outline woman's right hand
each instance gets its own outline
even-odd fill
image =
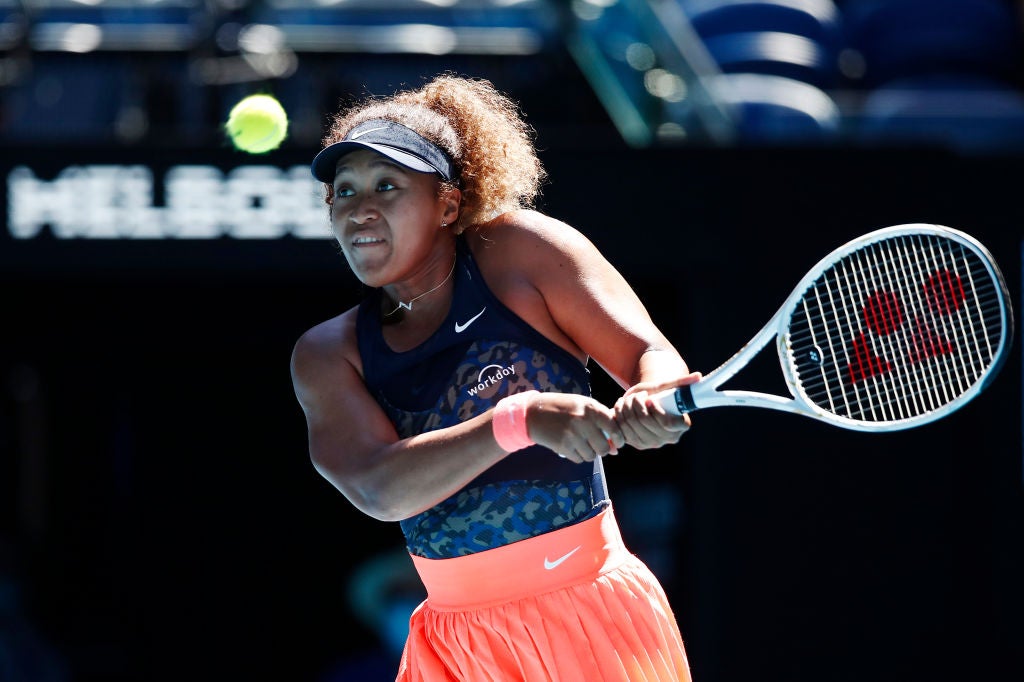
[[[613,412],[628,444],[638,450],[653,449],[678,442],[681,437],[691,426],[690,415],[679,416],[667,413],[653,396],[667,389],[694,384],[701,380],[702,376],[700,372],[687,374],[679,378],[666,382],[647,382],[635,385],[629,389],[616,401]]]

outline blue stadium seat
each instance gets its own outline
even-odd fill
[[[8,50],[13,48],[20,42],[27,22],[24,11],[19,0],[0,0],[0,50]]]
[[[1005,78],[1014,76],[1019,67],[1021,55],[1021,25],[1011,4],[1003,0],[859,0],[843,5],[846,45],[862,55],[865,67],[860,85],[870,88],[898,79],[936,73],[963,73]]]
[[[536,52],[547,43],[557,39],[559,25],[555,6],[542,0],[520,0],[514,3],[503,0],[460,0],[442,3],[435,0],[396,0],[386,3],[376,0],[347,0],[333,3],[314,0],[262,0],[249,11],[251,21],[275,25],[285,34],[288,45],[297,52],[432,53],[460,52],[471,53]]]
[[[123,51],[176,51],[194,47],[200,38],[201,16],[204,9],[204,0],[87,0],[23,0],[26,13],[30,17],[29,44],[33,49],[41,51],[85,51],[100,50]],[[91,27],[89,32],[84,31],[82,27]]]
[[[872,90],[864,102],[855,127],[857,140],[864,144],[879,146],[901,145],[943,147],[966,153],[1012,153],[1024,150],[1024,94],[996,80],[973,76],[940,75],[896,80]]]
[[[678,0],[695,31],[704,38],[730,33],[743,32],[776,31],[801,35],[831,47],[837,47],[842,38],[842,15],[833,0]]]
[[[804,36],[772,31],[740,32],[709,37],[703,41],[709,53],[724,73],[757,73],[781,76],[807,82],[819,87],[828,88],[838,81],[838,71],[835,56],[820,43]]]
[[[65,141],[114,141],[116,120],[124,102],[126,84],[130,82],[128,63],[123,60],[106,59],[99,60],[81,55],[54,54],[33,56],[33,76],[7,88],[4,94],[5,121],[1,133],[10,141],[29,142],[55,139]]]
[[[843,37],[841,15],[832,0],[678,0],[694,29],[725,73],[751,72],[797,79],[825,88],[835,85],[840,79],[838,56]]]
[[[826,92],[808,83],[773,75],[741,73],[720,75],[708,80],[709,92],[733,114],[737,125],[738,143],[751,145],[798,144],[820,144],[835,139],[840,132],[841,118],[838,106]]]

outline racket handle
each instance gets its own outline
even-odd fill
[[[672,414],[681,415],[686,414],[697,409],[690,386],[683,386],[666,390],[654,395],[654,400],[660,404],[668,413]]]

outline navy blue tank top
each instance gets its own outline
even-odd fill
[[[460,423],[493,407],[503,397],[529,389],[590,395],[589,372],[582,363],[528,325],[495,297],[484,281],[464,237],[458,237],[453,299],[450,311],[439,329],[419,346],[404,352],[391,351],[381,334],[381,289],[373,289],[360,305],[356,323],[365,383],[403,438]],[[400,523],[410,552],[429,558],[444,558],[470,554],[538,535],[584,520],[600,512],[608,504],[601,461],[576,464],[537,444],[506,456],[447,500]]]

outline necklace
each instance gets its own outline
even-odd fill
[[[396,313],[403,308],[411,312],[412,310],[413,303],[423,297],[435,291],[445,284],[452,276],[456,264],[456,260],[454,257],[452,267],[447,276],[438,284],[429,290],[418,295],[406,302],[399,300],[398,302],[398,306],[390,312],[384,314],[384,317],[388,317]]]

